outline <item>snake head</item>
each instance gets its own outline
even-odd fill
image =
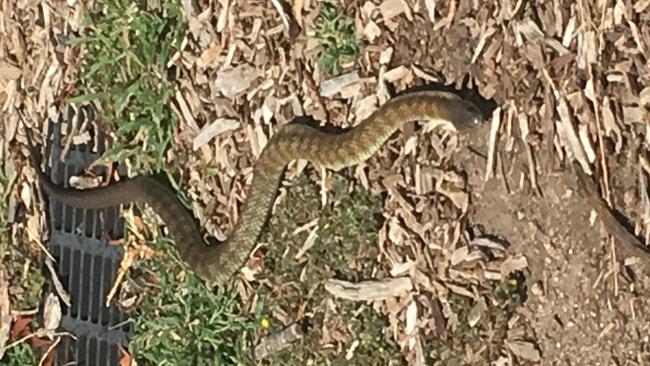
[[[474,128],[479,126],[483,124],[485,120],[484,115],[481,111],[476,104],[466,99],[459,99],[457,107],[450,109],[450,120],[456,121],[455,125],[461,128]]]

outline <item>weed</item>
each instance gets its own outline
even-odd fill
[[[494,290],[495,295],[500,301],[499,307],[495,313],[495,323],[500,324],[507,322],[518,306],[519,307],[527,300],[527,290],[525,281],[525,277],[522,272],[515,272],[497,284]]]
[[[85,35],[71,39],[71,44],[84,45],[86,51],[80,72],[81,94],[71,99],[72,102],[98,101],[101,105],[107,122],[113,127],[118,138],[115,144],[104,153],[103,161],[120,161],[130,160],[135,171],[161,170],[165,153],[170,142],[176,118],[169,104],[174,94],[174,85],[167,77],[167,63],[183,36],[185,27],[178,3],[169,1],[162,2],[160,9],[150,10],[143,6],[147,3],[125,0],[98,0],[95,8],[87,10]]]
[[[237,303],[234,292],[213,292],[206,288],[202,281],[186,269],[184,264],[173,255],[151,260],[146,266],[155,272],[156,284],[147,284],[150,290],[137,310],[137,314],[134,318],[136,335],[131,342],[131,349],[138,363],[146,365],[162,365],[241,364],[245,358],[242,354],[242,335],[255,329],[260,322],[260,314],[254,314],[249,318],[243,318],[237,315]],[[164,240],[153,245],[169,252],[169,241]]]
[[[322,45],[323,49],[317,61],[320,68],[328,74],[335,76],[342,72],[342,62],[354,60],[358,57],[359,49],[357,40],[355,37],[355,27],[354,20],[341,13],[334,5],[324,2],[320,4],[320,12],[315,24],[313,31],[313,35]]]
[[[36,365],[37,363],[35,359],[33,351],[27,343],[23,343],[15,346],[9,349],[2,359],[0,359],[0,365],[5,366],[13,366]]]

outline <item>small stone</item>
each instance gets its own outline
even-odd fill
[[[531,293],[536,296],[539,297],[540,297],[544,296],[544,292],[543,287],[540,281],[536,281],[531,287]]]

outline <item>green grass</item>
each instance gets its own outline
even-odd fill
[[[170,104],[175,90],[174,81],[168,79],[167,63],[181,42],[186,29],[178,2],[162,1],[159,9],[148,9],[145,1],[119,0],[98,0],[93,8],[87,10],[83,35],[71,40],[72,44],[83,45],[86,51],[79,76],[82,85],[77,96],[72,98],[71,102],[97,101],[103,109],[103,118],[117,135],[117,142],[102,156],[105,161],[129,161],[133,171],[140,173],[144,171],[161,170],[164,165],[164,153],[169,147],[176,119]]]
[[[503,324],[508,321],[517,308],[523,304],[527,299],[527,293],[526,280],[524,274],[521,272],[515,272],[500,282],[496,284],[493,291],[499,305],[493,316],[494,323],[499,324]]]
[[[242,342],[244,335],[254,330],[259,323],[260,313],[244,316],[238,315],[238,305],[233,292],[213,292],[207,289],[197,277],[187,270],[186,266],[173,255],[154,259],[146,264],[147,268],[153,271],[152,277],[157,281],[145,285],[148,291],[144,296],[144,301],[138,307],[134,316],[135,334],[130,346],[133,355],[140,365],[221,365],[240,364],[247,359]],[[166,252],[171,252],[171,243],[164,239],[165,245],[159,243],[153,245]]]
[[[376,260],[378,254],[377,237],[381,224],[381,199],[370,195],[360,187],[349,191],[347,179],[334,173],[335,184],[331,191],[328,206],[321,208],[319,189],[302,175],[288,188],[287,195],[271,219],[267,233],[263,236],[266,273],[272,288],[261,286],[256,290],[266,305],[262,315],[271,318],[269,331],[281,329],[282,324],[272,318],[272,309],[280,309],[287,314],[294,315],[304,306],[307,316],[301,320],[308,324],[306,336],[270,359],[270,365],[300,365],[304,364],[333,365],[404,364],[403,359],[395,342],[389,335],[386,315],[378,313],[364,304],[335,299],[336,313],[327,310],[327,295],[322,286],[324,280],[333,277],[354,282],[386,275],[386,268]],[[508,322],[517,308],[526,301],[525,279],[521,273],[515,273],[502,281],[488,284],[481,294],[491,300],[487,301],[488,308],[475,327],[469,327],[468,316],[476,302],[462,296],[450,294],[451,307],[461,323],[445,340],[433,334],[422,338],[424,351],[431,364],[463,364],[467,346],[476,350],[488,343],[489,349],[482,355],[493,362],[507,334]],[[294,260],[295,255],[308,236],[307,231],[295,236],[293,230],[318,218],[318,240],[302,259]],[[320,343],[323,327],[340,332],[342,340],[335,349],[326,349]],[[351,360],[345,360],[345,352],[356,339],[360,342]]]
[[[397,365],[405,363],[398,346],[389,334],[387,317],[364,304],[343,300],[333,300],[337,311],[328,310],[327,300],[331,298],[323,289],[323,280],[333,277],[354,282],[366,279],[387,276],[386,269],[376,259],[378,255],[377,237],[381,224],[381,199],[370,195],[361,188],[348,189],[348,182],[342,175],[334,174],[335,184],[331,191],[328,206],[321,208],[319,189],[304,176],[297,178],[287,190],[287,195],[270,221],[267,232],[263,235],[265,270],[264,275],[271,285],[257,287],[256,292],[263,301],[262,316],[269,318],[271,325],[267,332],[283,329],[283,324],[273,318],[273,309],[280,309],[291,317],[304,308],[306,317],[294,320],[307,323],[306,335],[288,348],[271,357],[268,365],[366,365],[370,364]],[[460,324],[445,341],[434,334],[422,337],[424,353],[432,364],[463,364],[466,347],[477,349],[488,342],[490,347],[484,356],[492,361],[506,335],[507,323],[517,307],[525,301],[525,280],[521,274],[515,274],[500,282],[491,284],[483,290],[484,296],[493,299],[477,325],[470,327],[467,318],[475,304],[471,299],[451,293],[450,298],[452,310],[458,317]],[[294,236],[295,229],[318,218],[318,238],[314,246],[299,260],[293,259],[308,235],[307,231]],[[340,340],[333,349],[322,347],[323,327],[340,334]],[[357,340],[359,344],[350,360],[345,359],[346,351]],[[250,335],[252,343],[266,332],[258,330]]]
[[[317,60],[319,67],[327,74],[334,76],[339,75],[342,71],[342,64],[356,59],[359,53],[359,49],[358,42],[355,35],[355,24],[353,19],[343,14],[341,10],[329,3],[321,2],[319,15],[311,32],[313,37],[322,45],[323,49]]]
[[[17,366],[34,365],[38,364],[37,360],[34,358],[34,354],[30,347],[25,343],[23,343],[11,348],[0,361],[0,365],[5,366]]]
[[[71,44],[84,46],[85,52],[79,75],[80,85],[79,93],[71,102],[97,102],[102,108],[101,118],[117,138],[101,159],[105,161],[127,162],[131,173],[140,174],[154,170],[176,170],[164,161],[165,153],[170,149],[176,121],[171,105],[176,83],[168,77],[167,63],[184,36],[186,27],[177,2],[162,1],[159,9],[149,9],[146,1],[114,0],[99,0],[86,14],[83,35],[72,39]],[[235,364],[242,361],[242,336],[258,325],[256,314],[240,317],[234,293],[211,292],[172,255],[148,261],[144,266],[153,275],[144,277],[154,279],[153,283],[143,284],[146,294],[133,315],[134,333],[130,346],[133,357],[142,365],[170,365]],[[154,244],[165,252],[174,253],[170,245]]]

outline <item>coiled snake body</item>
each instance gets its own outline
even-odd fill
[[[211,284],[225,285],[236,271],[240,268],[253,248],[268,218],[285,166],[294,159],[307,159],[317,166],[338,170],[364,161],[377,151],[389,137],[405,123],[420,120],[445,120],[459,129],[477,126],[482,120],[481,113],[474,104],[452,93],[436,91],[421,91],[406,94],[393,98],[356,126],[340,134],[329,134],[303,124],[288,124],[283,126],[262,151],[253,171],[253,178],[238,220],[230,237],[222,244],[207,246],[195,219],[169,188],[151,177],[141,176],[94,189],[80,190],[55,185],[37,166],[40,182],[45,192],[51,197],[70,206],[91,209],[97,209],[136,202],[149,204],[165,223],[179,251],[180,255],[198,275]]]

